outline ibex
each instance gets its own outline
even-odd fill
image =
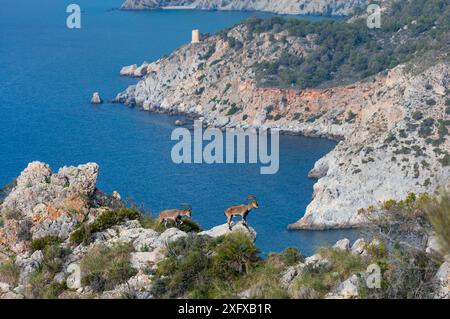
[[[242,220],[242,222],[247,228],[247,223],[246,218],[249,213],[253,208],[258,209],[259,207],[258,203],[255,197],[251,195],[246,198],[252,201],[251,202],[251,203],[244,205],[235,206],[228,208],[225,212],[226,217],[227,215],[227,223],[230,230],[232,229],[231,226],[231,222],[233,217],[236,216],[241,216]]]
[[[180,220],[180,225],[183,224],[182,217],[187,215],[188,219],[191,219],[192,215],[192,206],[188,204],[181,204],[181,206],[185,206],[188,208],[186,209],[175,209],[165,210],[159,213],[159,221],[160,225],[164,220],[165,223],[166,228],[167,226],[167,220],[171,220],[176,223]]]

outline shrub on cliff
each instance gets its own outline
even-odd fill
[[[160,298],[176,298],[180,297],[195,298],[224,298],[237,297],[239,282],[244,276],[249,276],[258,264],[257,250],[253,243],[243,234],[238,232],[215,239],[204,236],[200,236],[192,234],[168,245],[167,252],[167,258],[158,264],[154,282],[153,293]]]
[[[287,247],[280,255],[280,256],[284,264],[289,267],[297,264],[304,261],[305,258],[297,248],[293,247]]]
[[[67,288],[65,283],[58,283],[54,281],[55,275],[62,270],[62,266],[64,262],[64,258],[71,252],[68,249],[60,247],[58,243],[49,241],[42,247],[43,257],[42,263],[38,269],[32,274],[25,288],[25,295],[27,298],[40,299],[55,299]]]
[[[132,246],[127,244],[118,244],[112,247],[108,247],[104,245],[97,246],[90,250],[83,258],[80,263],[83,276],[82,277],[82,284],[90,286],[95,292],[101,292],[112,289],[117,285],[125,282],[131,277],[133,276],[138,272],[132,268],[130,261],[130,254],[132,251]]]
[[[9,261],[9,262],[2,263],[0,266],[0,282],[3,282],[8,284],[13,287],[16,287],[18,282],[20,272],[18,266],[13,262]]]
[[[439,243],[445,254],[450,254],[450,194],[444,191],[438,200],[430,202],[428,207],[426,209],[428,218],[432,225],[438,237]]]
[[[93,223],[91,224],[82,223],[70,236],[71,241],[76,244],[89,244],[91,240],[91,234],[93,233],[100,232],[119,224],[126,220],[135,220],[141,218],[141,214],[137,209],[133,208],[121,208],[114,211],[109,211],[105,212],[95,219]]]
[[[48,246],[59,244],[62,242],[60,238],[56,236],[46,236],[44,237],[32,240],[31,243],[31,249],[33,252],[39,250],[43,250]]]

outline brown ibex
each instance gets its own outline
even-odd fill
[[[259,207],[258,203],[255,197],[251,195],[246,198],[252,201],[251,202],[251,203],[244,205],[235,206],[228,208],[225,212],[225,214],[227,218],[227,223],[230,230],[232,229],[231,226],[231,222],[233,217],[236,216],[241,216],[243,225],[247,227],[247,223],[246,218],[249,213],[253,208],[258,209]]]
[[[159,215],[159,221],[160,225],[164,220],[166,228],[168,220],[171,220],[176,223],[180,220],[180,225],[183,224],[182,216],[187,216],[189,220],[192,216],[192,206],[188,204],[181,204],[181,206],[184,206],[188,208],[186,209],[173,209],[161,211]]]

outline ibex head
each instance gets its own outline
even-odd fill
[[[247,199],[252,201],[252,203],[251,203],[254,208],[256,209],[260,208],[259,207],[257,200],[254,196],[250,195],[247,198]]]
[[[192,206],[190,204],[182,203],[181,206],[184,206],[188,208],[184,210],[185,213],[183,215],[188,217],[190,220],[192,217]]]

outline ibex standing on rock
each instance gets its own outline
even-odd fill
[[[180,225],[183,224],[182,217],[187,215],[188,219],[191,219],[192,215],[192,206],[188,204],[181,204],[181,206],[185,206],[188,208],[186,209],[177,209],[165,210],[159,213],[159,223],[165,222],[165,226],[167,227],[167,223],[169,219],[176,223],[180,220]]]
[[[235,206],[228,208],[225,212],[226,217],[227,215],[227,223],[230,230],[232,229],[231,226],[231,222],[233,217],[236,216],[240,216],[244,225],[244,226],[248,227],[246,219],[248,214],[253,208],[258,209],[259,207],[258,203],[255,197],[251,195],[246,198],[252,201],[251,202],[251,203],[244,205]]]

